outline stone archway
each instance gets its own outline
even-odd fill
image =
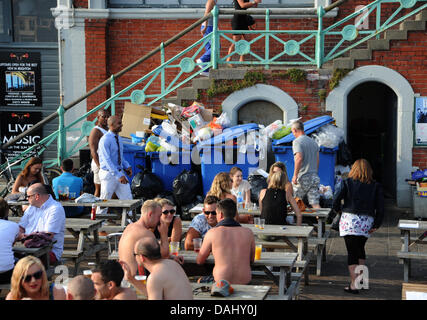
[[[227,113],[231,121],[232,125],[237,125],[238,111],[241,107],[252,101],[261,100],[267,101],[273,103],[283,111],[283,118],[281,120],[285,123],[289,120],[294,119],[298,117],[298,106],[294,99],[285,92],[278,88],[270,85],[258,84],[257,85],[234,92],[223,101],[222,106],[222,111]]]
[[[355,87],[364,82],[373,81],[381,82],[391,88],[397,96],[397,131],[396,170],[396,196],[397,206],[402,207],[411,207],[411,196],[409,187],[405,181],[412,169],[412,150],[413,140],[412,117],[414,105],[414,92],[408,81],[399,73],[391,69],[381,66],[375,65],[359,67],[350,72],[346,77],[342,79],[338,87],[331,91],[326,100],[326,111],[332,111],[332,116],[335,118],[337,126],[342,127],[347,137],[347,96]]]

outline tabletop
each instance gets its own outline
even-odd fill
[[[418,229],[421,230],[427,230],[427,221],[410,220],[406,220],[400,219],[398,224],[398,228],[404,230]]]
[[[111,199],[109,200],[94,202],[77,203],[73,200],[59,201],[63,207],[79,207],[81,206],[86,207],[90,207],[94,204],[99,206],[123,208],[127,208],[131,210],[138,207],[138,206],[142,205],[143,200],[141,199],[122,200],[116,199]],[[13,206],[20,205],[29,205],[28,201],[8,201],[8,204]]]
[[[261,213],[259,207],[258,207],[255,209],[254,209],[250,207],[248,208],[242,208],[238,209],[238,213],[241,214],[245,214],[260,215]],[[188,213],[194,214],[192,215],[202,213],[203,207],[203,203],[200,203],[188,211],[190,212]]]
[[[103,224],[104,220],[92,220],[88,219],[70,218],[66,218],[65,227],[68,228],[81,230],[88,229],[96,229],[100,228]],[[21,217],[8,217],[8,220],[14,222],[19,223]]]
[[[248,285],[243,285],[231,284],[231,286],[234,290],[231,295],[227,297],[223,297],[211,296],[211,285],[206,284],[192,283],[193,291],[193,298],[196,300],[215,300],[219,301],[224,300],[264,300],[271,287],[270,286]]]

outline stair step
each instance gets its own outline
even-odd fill
[[[371,50],[389,50],[389,41],[386,39],[375,39],[373,40],[368,40],[368,48]]]
[[[178,89],[178,99],[181,100],[192,100],[197,99],[197,90],[192,87],[188,87],[186,88]]]
[[[372,57],[372,51],[369,49],[354,49],[350,51],[350,57],[354,59],[361,60],[370,60]]]
[[[207,78],[197,78],[192,81],[192,87],[197,90],[202,89],[207,89],[210,87],[211,83],[211,79]]]
[[[425,30],[425,21],[407,20],[400,25],[400,30],[418,31],[422,31]]]
[[[178,105],[180,104],[180,102],[177,96],[173,96],[166,98],[162,99],[162,103],[164,104],[171,103]]]
[[[390,40],[406,40],[407,38],[407,30],[386,30],[385,33],[385,39]]]
[[[221,68],[222,69],[210,70],[210,78],[216,79],[229,80],[239,80],[243,79],[247,71],[247,69],[235,68],[229,68],[225,69]]]
[[[427,21],[427,10],[424,10],[422,11],[416,15],[416,16],[415,20],[418,21]]]
[[[350,57],[351,58],[338,58],[334,59],[334,69],[353,69],[354,67],[354,59]]]

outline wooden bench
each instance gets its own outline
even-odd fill
[[[397,255],[398,258],[403,260],[404,268],[404,280],[406,283],[409,279],[410,275],[410,271],[411,259],[416,259],[423,260],[427,259],[427,253],[421,252],[411,252],[399,251],[398,250]]]
[[[0,292],[1,294],[2,290],[5,290],[10,291],[11,284],[10,283],[8,284],[0,284]]]
[[[297,281],[292,281],[292,282],[288,289],[287,290],[286,295],[269,295],[264,299],[267,300],[297,300],[299,292],[298,289],[298,285]]]
[[[74,265],[74,271],[73,276],[77,275],[80,262],[84,260],[84,253],[83,251],[71,250],[64,250],[62,255],[62,259],[70,260],[73,261]]]

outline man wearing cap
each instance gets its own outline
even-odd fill
[[[147,279],[146,285],[142,282],[137,280],[128,274],[130,270],[126,264],[120,261],[127,277],[128,281],[135,287],[146,294],[149,300],[193,300],[192,287],[188,278],[181,266],[176,262],[170,259],[166,259],[162,258],[159,244],[155,239],[146,237],[140,240],[135,244],[134,253],[138,265],[147,269],[151,273]]]
[[[255,241],[254,236],[251,230],[240,225],[235,219],[237,212],[236,203],[231,199],[224,199],[219,202],[216,210],[218,223],[216,227],[209,230],[205,236],[202,246],[197,257],[197,264],[204,264],[211,252],[214,256],[215,264],[213,271],[213,275],[215,282],[222,280],[226,280],[232,284],[248,284],[251,280],[251,264],[254,260],[255,250]]]
[[[132,177],[132,169],[128,162],[123,157],[123,144],[120,136],[119,135],[122,129],[122,119],[116,115],[108,118],[109,131],[103,135],[99,142],[98,153],[100,165],[99,175],[101,183],[101,199],[111,199],[113,194],[116,193],[117,197],[122,200],[127,200],[132,199],[132,195],[129,182],[125,174]],[[97,213],[107,213],[107,208],[97,211]]]
[[[320,208],[319,202],[320,196],[319,189],[320,183],[320,179],[318,175],[319,161],[319,148],[316,142],[309,137],[305,135],[303,122],[299,121],[295,121],[291,126],[291,130],[295,137],[292,146],[294,157],[294,172],[292,180],[292,184],[295,186],[296,190],[295,196],[301,199],[303,199],[306,194],[307,196],[309,204],[314,208]]]

